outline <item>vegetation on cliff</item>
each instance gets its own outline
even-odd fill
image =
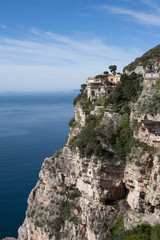
[[[126,70],[131,71],[132,71],[138,66],[143,66],[144,68],[148,65],[152,64],[157,61],[158,62],[160,62],[160,45],[157,45],[157,46],[151,49],[144,54],[140,57],[135,59],[135,61],[134,61],[125,67],[123,71],[125,72]]]
[[[74,106],[78,103],[76,102],[81,102],[79,103],[83,104],[83,102],[87,100],[87,95],[85,91],[86,85],[87,84],[82,84],[81,87],[80,92],[74,100],[73,102]]]
[[[122,114],[129,114],[130,112],[130,103],[134,103],[137,100],[141,93],[143,85],[142,86],[143,79],[142,75],[134,73],[133,73],[129,76],[126,74],[125,74],[121,77],[121,81],[117,84],[115,89],[111,93],[108,97],[108,103],[111,104],[112,104],[112,112],[118,112]]]
[[[143,224],[139,225],[131,230],[126,230],[125,232],[123,225],[123,221],[122,223],[121,219],[118,219],[118,220],[111,230],[111,234],[107,237],[106,238],[105,240],[159,240],[160,238],[160,225],[157,225],[152,227],[148,224]]]
[[[85,127],[82,130],[79,134],[72,138],[69,144],[70,148],[73,149],[76,147],[78,147],[80,152],[80,156],[83,157],[88,156],[86,157],[92,156],[92,155],[101,157],[105,155],[108,152],[101,146],[101,142],[99,138],[98,138],[103,132],[103,127],[101,126],[100,125],[101,116],[95,117],[97,116],[91,115],[89,116],[88,116]]]
[[[132,135],[133,135],[131,127],[129,123],[130,103],[135,102],[138,98],[142,90],[142,76],[134,73],[129,76],[125,74],[122,76],[121,80],[108,96],[107,96],[102,99],[92,103],[89,99],[88,101],[85,91],[85,87],[86,86],[82,85],[81,92],[78,96],[74,101],[74,105],[75,104],[79,103],[82,107],[83,110],[88,116],[86,120],[86,124],[82,131],[71,140],[69,144],[70,148],[73,149],[77,147],[79,148],[81,157],[90,156],[94,155],[100,157],[105,157],[105,155],[113,156],[114,152],[115,156],[125,161],[126,156],[130,152],[133,140]],[[112,121],[108,125],[106,129],[101,123],[105,109],[109,104],[110,108],[110,111],[119,113],[123,115],[123,119],[120,125],[115,131]],[[102,106],[104,109],[101,109],[101,113],[97,116],[93,115],[89,115],[96,105]]]
[[[59,192],[54,198],[50,198],[50,203],[46,206],[44,206],[42,202],[33,202],[33,204],[29,206],[28,210],[27,211],[27,216],[30,220],[34,222],[35,228],[43,228],[45,233],[49,233],[50,238],[51,237],[55,234],[56,240],[61,239],[63,239],[69,235],[69,232],[65,230],[61,231],[59,230],[64,229],[65,222],[67,221],[75,225],[76,226],[81,223],[80,222],[80,218],[76,215],[74,214],[74,210],[76,210],[77,206],[77,200],[80,196],[81,194],[78,189],[74,189],[74,190],[69,191],[68,190],[67,195],[65,191]],[[35,196],[36,192],[40,191],[40,186],[34,189],[34,194]]]

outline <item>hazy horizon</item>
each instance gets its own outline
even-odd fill
[[[79,89],[64,90],[21,90],[15,91],[17,90],[7,91],[0,91],[0,94],[4,94],[15,93],[69,93],[76,92],[80,91],[80,87]]]

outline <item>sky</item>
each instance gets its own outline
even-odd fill
[[[159,0],[77,0],[0,0],[0,92],[13,91],[68,91],[74,89],[79,89],[81,84],[84,83],[87,77],[93,77],[108,70],[108,66],[113,65],[117,65],[118,71],[122,72],[124,67],[151,48],[160,43],[160,4]]]

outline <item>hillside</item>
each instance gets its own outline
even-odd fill
[[[159,73],[160,67],[160,45],[157,45],[157,46],[151,49],[144,54],[140,57],[135,59],[135,61],[134,61],[125,67],[123,71],[126,72],[130,72],[135,71],[135,72],[139,69],[141,69],[142,73],[143,71],[147,72],[151,70],[154,71],[158,71]]]

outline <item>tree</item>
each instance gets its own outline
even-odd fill
[[[103,79],[107,76],[101,74],[100,75],[96,75],[95,78],[97,79],[101,78],[99,79]]]
[[[109,66],[109,68],[112,74],[115,75],[116,75],[117,66],[116,65],[113,65]]]
[[[84,93],[85,89],[87,85],[88,84],[81,84],[81,87],[80,92],[83,93]]]
[[[108,71],[104,71],[104,74],[107,78],[109,74]]]

